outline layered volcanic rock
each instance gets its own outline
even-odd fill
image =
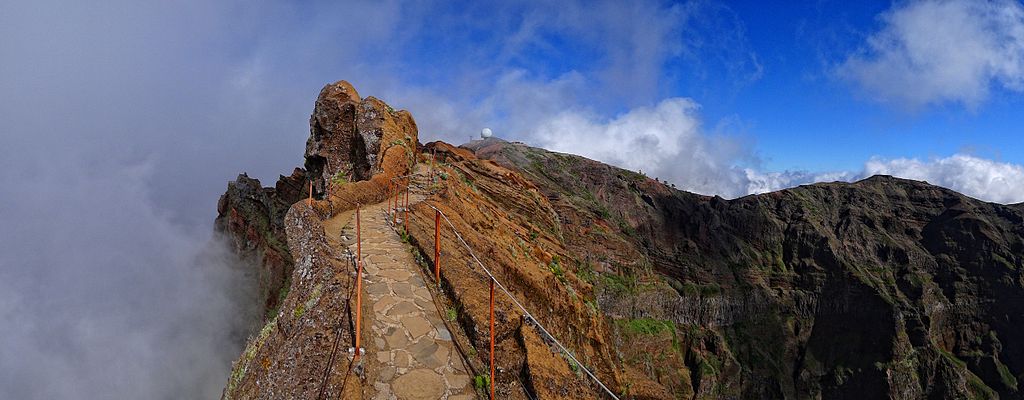
[[[683,358],[695,397],[788,398],[1021,398],[1017,382],[1024,377],[1024,319],[1024,211],[1020,207],[986,203],[927,183],[878,176],[855,183],[824,183],[732,200],[677,191],[654,179],[582,158],[492,139],[467,145],[475,154],[518,172],[535,184],[558,211],[568,253],[579,265],[580,276],[596,273],[595,290],[602,310],[614,319],[622,343],[636,343],[637,334],[654,341],[668,329],[677,336],[661,363],[646,356],[652,349],[625,355],[626,363],[643,368],[669,386],[673,370],[661,366]],[[675,393],[688,398],[689,392],[681,389]]]
[[[297,167],[289,177],[282,176],[273,188],[263,188],[258,181],[243,174],[228,184],[228,189],[219,202],[215,229],[231,239],[237,253],[259,265],[257,277],[260,283],[260,296],[268,317],[278,306],[287,292],[294,263],[288,249],[284,226],[284,217],[290,206],[309,195],[309,184],[312,180],[314,198],[326,200],[318,206],[328,213],[352,209],[357,202],[367,203],[380,202],[383,198],[389,178],[406,174],[414,161],[413,155],[417,145],[418,135],[416,124],[407,110],[396,111],[384,102],[372,97],[361,99],[353,86],[344,80],[324,86],[317,100],[310,121],[310,137],[307,142],[304,169]],[[370,182],[376,175],[377,181]]]
[[[928,183],[878,176],[854,183],[823,183],[731,200],[683,192],[641,174],[583,158],[494,139],[475,141],[458,148],[438,141],[425,147],[440,157],[434,168],[424,163],[413,118],[373,98],[362,99],[348,83],[338,81],[322,90],[312,116],[305,166],[268,189],[242,174],[220,201],[217,227],[231,236],[238,250],[257,260],[265,281],[279,284],[281,299],[266,303],[269,323],[253,339],[234,367],[225,398],[357,398],[372,391],[372,382],[358,382],[364,390],[353,390],[344,373],[349,363],[334,364],[333,349],[351,346],[351,276],[336,222],[322,222],[357,205],[383,202],[392,181],[415,170],[423,201],[412,205],[406,240],[424,267],[433,267],[435,208],[444,212],[461,235],[445,227],[441,234],[441,300],[457,341],[467,343],[467,365],[478,373],[485,370],[489,335],[488,280],[476,263],[479,258],[537,319],[527,318],[506,296],[495,298],[499,398],[587,399],[605,396],[584,371],[591,371],[620,398],[650,399],[877,398],[1023,398],[1018,384],[1024,373],[1024,206],[986,203]],[[554,338],[574,352],[582,366],[558,351]],[[292,204],[304,197],[313,181],[315,202]],[[539,321],[552,334],[550,338],[537,327]],[[264,297],[278,292],[269,283]],[[422,168],[433,168],[429,182]]]
[[[392,178],[406,175],[415,161],[413,155],[418,143],[415,123],[407,112],[395,110],[373,97],[362,100],[349,83],[341,81],[325,87],[317,101],[311,119],[311,136],[307,144],[306,169],[297,168],[290,177],[282,177],[275,188],[262,188],[258,181],[243,174],[228,185],[228,190],[219,202],[217,228],[233,240],[239,252],[250,256],[256,266],[266,300],[266,324],[250,338],[243,353],[235,363],[223,394],[224,399],[334,398],[361,399],[362,381],[352,376],[346,349],[354,345],[354,337],[351,299],[354,287],[353,258],[344,247],[339,225],[324,224],[330,218],[352,209],[355,205],[382,202]],[[311,182],[313,199],[305,202]]]
[[[265,317],[269,317],[283,299],[283,290],[287,289],[294,263],[288,249],[285,237],[284,216],[291,205],[303,197],[303,189],[307,181],[304,170],[296,168],[290,176],[281,176],[274,187],[263,188],[259,181],[242,174],[228,184],[228,189],[218,202],[218,215],[215,221],[215,230],[231,241],[234,251],[248,263],[258,268],[259,298],[263,306]]]
[[[305,167],[316,180],[314,184],[317,195],[322,194],[332,182],[338,184],[353,181],[363,181],[383,172],[388,161],[385,157],[389,150],[397,152],[396,146],[406,146],[402,151],[407,159],[413,156],[417,139],[417,126],[408,111],[397,111],[382,101],[373,97],[362,99],[353,87],[346,81],[340,81],[323,88],[316,102],[310,121],[310,136],[306,143]]]

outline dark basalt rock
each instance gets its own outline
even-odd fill
[[[692,327],[696,333],[680,339],[690,350],[688,361],[696,397],[777,398],[1023,398],[1016,382],[1024,377],[1024,217],[1024,206],[987,203],[926,183],[879,175],[854,183],[824,183],[731,200],[678,191],[645,176],[579,157],[491,139],[463,146],[531,180],[555,206],[567,247],[585,263],[609,265],[613,274],[630,276],[650,268],[673,292],[653,287],[626,295],[598,290],[601,309],[616,319],[657,318]],[[721,362],[716,371],[700,366],[709,354]]]
[[[256,275],[260,286],[259,297],[264,306],[265,316],[278,307],[282,294],[288,287],[288,278],[291,274],[294,262],[287,246],[284,224],[284,217],[291,205],[305,196],[306,174],[304,170],[296,168],[290,176],[281,176],[273,188],[264,188],[258,180],[249,177],[244,173],[228,184],[228,189],[218,202],[218,215],[215,221],[215,231],[229,239],[234,251],[250,264],[258,267]]]

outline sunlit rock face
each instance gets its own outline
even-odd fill
[[[404,110],[397,111],[382,101],[373,97],[361,99],[357,91],[347,81],[338,81],[323,88],[319,95],[310,119],[310,136],[306,143],[305,167],[315,179],[314,190],[321,193],[332,180],[357,181],[367,180],[383,171],[384,153],[391,148],[388,144],[398,142],[415,142],[417,138],[417,127],[410,114]]]
[[[243,176],[231,186],[220,208],[221,218],[241,249],[283,245],[294,267],[278,309],[235,364],[226,398],[312,398],[319,387],[338,398],[342,373],[324,377],[333,337],[347,337],[345,296],[353,280],[336,261],[345,259],[323,221],[353,206],[384,202],[392,178],[405,175],[418,160],[423,201],[410,206],[407,243],[425,265],[432,265],[436,208],[446,214],[460,236],[441,234],[443,296],[455,312],[452,335],[485,349],[490,316],[484,281],[464,243],[474,250],[552,335],[573,350],[582,364],[568,363],[505,296],[496,300],[496,359],[501,373],[496,386],[501,398],[590,399],[603,395],[580,370],[585,366],[615,391],[636,399],[771,398],[1021,398],[1017,380],[1024,378],[1024,277],[1024,206],[987,203],[923,182],[878,176],[853,183],[822,183],[732,200],[684,192],[637,172],[492,137],[456,147],[439,141],[420,147],[412,117],[373,98],[362,99],[346,82],[327,85],[316,102],[305,159],[310,178],[301,169],[269,189]],[[487,352],[466,355],[469,364],[486,365]],[[306,197],[309,183],[314,182],[314,201],[280,206]]]

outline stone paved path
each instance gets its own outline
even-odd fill
[[[364,390],[365,398],[380,399],[439,399],[462,400],[475,398],[471,380],[460,356],[454,349],[451,336],[441,320],[428,289],[407,246],[385,220],[384,212],[387,202],[365,208],[361,213],[364,267],[364,295],[363,299],[364,329],[368,329],[365,359],[367,384]],[[341,230],[351,251],[355,253],[355,223],[353,219]]]

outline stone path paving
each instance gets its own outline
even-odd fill
[[[364,329],[368,329],[365,359],[367,384],[364,390],[365,398],[412,400],[441,399],[462,400],[475,398],[470,377],[459,354],[454,349],[451,336],[441,320],[428,289],[407,246],[385,220],[386,203],[366,207],[361,213],[362,239],[362,252],[364,260],[364,294],[363,301]],[[341,232],[351,251],[355,253],[355,222],[353,218]]]

